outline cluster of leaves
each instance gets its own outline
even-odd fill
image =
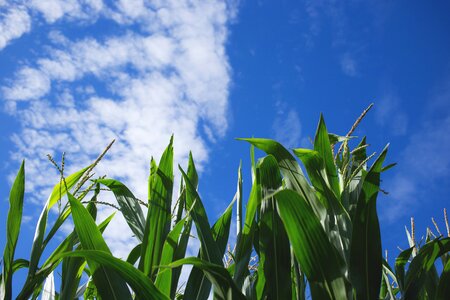
[[[349,146],[350,134],[339,136],[329,133],[321,116],[312,149],[294,149],[292,154],[276,141],[256,138],[243,139],[251,144],[252,186],[244,213],[243,208],[242,175],[239,167],[236,197],[212,226],[198,192],[198,176],[191,154],[186,172],[179,166],[182,178],[179,195],[172,211],[174,176],[172,139],[158,162],[151,159],[146,217],[140,202],[126,186],[117,180],[102,178],[92,181],[92,185],[84,191],[80,190],[94,164],[61,180],[54,188],[39,218],[29,260],[13,258],[21,224],[25,184],[25,169],[23,163],[11,190],[7,226],[6,245],[2,262],[0,299],[12,299],[13,273],[21,268],[28,268],[28,275],[16,299],[36,299],[40,295],[46,299],[138,299],[206,299],[212,294],[215,299],[306,299],[309,294],[315,299],[444,299],[450,295],[450,238],[428,236],[424,245],[420,248],[414,243],[398,256],[393,270],[382,256],[380,230],[376,207],[381,174],[393,165],[382,167],[387,153],[387,146],[369,167],[368,162],[374,156],[366,154],[367,146],[365,137],[353,150]],[[120,210],[138,242],[125,261],[113,256],[102,234],[114,215],[96,224],[97,207],[102,186],[113,192]],[[49,242],[70,215],[75,228],[45,260],[41,257]],[[237,240],[233,253],[226,253],[234,204],[237,208]],[[48,212],[64,196],[69,200],[47,233]],[[197,257],[185,257],[193,225],[201,245]],[[184,264],[193,266],[183,290],[179,291],[181,268]],[[59,292],[55,287],[52,271],[61,266],[61,284]],[[255,160],[254,147],[266,152],[266,156]],[[444,266],[439,275],[434,262],[440,257]],[[256,256],[257,265],[248,266]],[[83,199],[88,195],[93,195],[89,202]],[[340,149],[334,155],[334,149],[339,143]],[[82,284],[83,274],[89,279]],[[306,174],[295,157],[302,162]],[[224,262],[224,255],[230,258]]]

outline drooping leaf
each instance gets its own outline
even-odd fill
[[[433,267],[436,260],[444,254],[450,251],[450,238],[446,238],[442,239],[436,239],[428,243],[421,247],[419,252],[410,263],[405,279],[402,296],[405,299],[411,299],[417,296],[424,287],[428,276]],[[445,271],[444,273],[444,281],[445,279]]]
[[[450,295],[450,260],[447,260],[447,262],[444,266],[444,268],[440,277],[436,293],[436,300],[445,300],[448,295]]]
[[[75,198],[69,193],[68,194],[69,201],[72,208],[72,213],[75,229],[83,249],[90,250],[97,250],[109,254],[111,253],[99,230],[91,216],[84,206]],[[87,261],[92,272],[94,281],[100,295],[105,299],[129,299],[131,295],[125,282],[116,272],[104,267],[103,265],[99,265],[96,261],[87,259]]]
[[[32,276],[28,276],[24,285],[22,289],[17,298],[18,299],[29,299],[33,295],[39,295],[41,289],[44,281],[48,276],[59,264],[61,260],[60,254],[71,250],[72,245],[79,242],[76,232],[73,232],[67,236],[59,245],[48,257],[42,265],[38,272],[37,272]],[[111,220],[114,215],[114,213],[102,222],[97,227],[100,232],[103,232]]]
[[[405,265],[407,264],[410,257],[414,248],[412,247],[401,252],[397,257],[395,263],[395,270],[396,274],[397,282],[401,291],[405,290],[404,289],[405,269]]]
[[[238,139],[239,140],[243,140],[248,142],[267,153],[273,155],[276,159],[285,181],[287,188],[295,190],[302,195],[303,201],[307,201],[315,213],[322,222],[326,217],[326,210],[322,203],[318,202],[315,196],[314,191],[309,184],[299,165],[293,156],[279,143],[270,139],[254,138]]]
[[[31,251],[29,271],[27,276],[27,280],[32,280],[36,272],[39,261],[46,245],[66,219],[71,212],[70,209],[65,210],[58,218],[53,227],[50,231],[46,239],[44,239],[47,225],[48,213],[51,207],[74,186],[91,166],[85,168],[68,176],[64,181],[60,181],[58,184],[54,186],[53,190],[46,203],[42,211],[37,224]]]
[[[133,265],[137,262],[140,257],[142,244],[138,244],[132,249],[128,256],[126,261],[131,264]]]
[[[76,257],[68,257],[62,260],[61,285],[59,296],[62,299],[74,299],[77,292],[78,288],[84,269],[86,265],[86,260],[82,258]],[[97,214],[97,209],[96,205],[97,197],[100,191],[100,186],[97,184],[94,195],[93,195],[86,208],[95,221]],[[75,232],[72,233],[73,238],[69,238],[68,241],[69,241],[66,248],[68,252],[69,251],[77,250],[81,249],[81,245],[78,245],[74,250],[74,245],[77,241],[77,237]],[[112,218],[112,216],[98,226],[100,231],[103,232],[103,230]],[[51,258],[58,253],[52,253]]]
[[[120,207],[121,212],[130,228],[141,242],[144,236],[145,225],[145,221],[144,216],[142,210],[138,201],[131,191],[122,183],[116,180],[112,179],[100,179],[96,181],[106,186],[113,192]]]
[[[148,278],[147,276],[132,265],[120,259],[116,258],[107,252],[99,250],[82,250],[80,251],[68,252],[61,254],[61,257],[80,257],[84,258],[88,261],[95,262],[95,264],[101,267],[117,273],[133,290],[136,293],[137,299],[167,300],[170,299],[160,292]],[[128,297],[119,299],[132,299],[130,294]],[[107,298],[101,297],[104,299],[114,299],[112,298]]]
[[[198,258],[191,257],[189,258],[185,258],[174,262],[169,265],[169,267],[178,267],[186,264],[190,264],[197,268],[202,270],[210,282],[214,285],[215,289],[215,299],[219,299],[223,300],[228,299],[245,299],[245,298],[236,286],[227,270],[223,266],[211,263]]]

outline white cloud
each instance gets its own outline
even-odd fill
[[[116,142],[108,155],[98,167],[97,174],[118,178],[126,182],[139,198],[146,199],[148,166],[152,154],[157,160],[174,132],[175,162],[185,166],[191,149],[199,168],[208,161],[208,141],[203,137],[208,134],[217,138],[223,137],[227,130],[228,96],[230,81],[230,70],[225,50],[228,23],[230,16],[226,4],[220,1],[175,1],[146,3],[122,1],[115,7],[107,7],[99,1],[94,11],[96,16],[114,20],[125,29],[121,33],[98,37],[94,35],[85,36],[74,40],[57,31],[51,31],[49,35],[51,44],[47,44],[36,58],[32,56],[1,89],[11,111],[20,121],[23,128],[12,137],[17,148],[13,156],[17,160],[27,158],[27,176],[34,179],[26,188],[36,196],[35,202],[45,198],[49,184],[58,181],[58,174],[47,161],[46,154],[58,155],[65,150],[68,173],[87,165],[115,137]],[[81,9],[80,1],[35,1],[30,7],[41,12],[48,23],[64,20],[69,27],[76,18],[84,18],[86,11]],[[116,235],[127,227],[123,219],[118,216],[104,234],[117,254],[123,257],[134,243],[131,233]],[[108,208],[99,213],[104,217],[110,212]],[[139,13],[135,13],[136,7],[140,7]],[[132,29],[141,26],[141,31]],[[10,104],[21,101],[21,105]]]
[[[395,93],[391,92],[387,92],[375,105],[375,110],[376,122],[380,125],[389,129],[391,134],[395,136],[405,135],[407,131],[408,127],[408,117],[402,109],[401,106],[401,100]]]
[[[389,193],[387,197],[383,197],[377,201],[382,202],[380,205],[381,211],[381,219],[391,223],[406,215],[410,214],[413,210],[417,202],[418,193],[414,179],[407,176],[402,175],[401,172],[397,172],[395,176],[388,182],[387,186],[383,186],[382,188],[386,189]]]
[[[355,60],[350,54],[346,53],[341,58],[340,62],[343,73],[347,75],[347,76],[354,77],[358,75],[357,68],[357,64]]]
[[[36,100],[45,95],[50,89],[50,80],[46,74],[40,70],[28,67],[24,67],[19,71],[16,74],[13,85],[9,87],[4,87],[3,92],[5,99],[10,100]]]
[[[73,0],[33,0],[28,3],[30,8],[41,13],[45,19],[47,23],[54,23],[62,18],[67,17],[71,19],[81,19],[88,20],[96,17],[103,8],[103,4],[102,0],[87,0],[83,1]]]
[[[11,41],[20,37],[25,33],[29,32],[31,28],[31,20],[30,16],[27,11],[24,7],[19,6],[7,9],[7,11],[3,12],[0,9],[0,50],[7,46]]]
[[[274,138],[281,143],[286,147],[291,148],[295,148],[300,147],[301,141],[301,123],[298,114],[295,110],[288,108],[286,104],[282,102],[277,102],[277,115],[274,121],[272,128],[274,134]]]
[[[383,199],[383,204],[381,207],[381,216],[389,221],[395,221],[396,218],[407,215],[412,215],[417,208],[419,203],[422,205],[427,205],[427,201],[434,201],[429,196],[430,190],[434,190],[436,182],[441,182],[447,178],[450,171],[450,137],[448,133],[450,130],[450,118],[449,113],[450,93],[448,88],[450,81],[448,78],[446,84],[436,91],[429,100],[422,115],[417,117],[423,119],[419,128],[410,134],[406,145],[401,153],[398,163],[394,170],[394,175],[384,188],[390,193],[387,199]],[[391,119],[396,117],[399,112],[393,112],[388,114]],[[427,190],[427,195],[422,192]]]

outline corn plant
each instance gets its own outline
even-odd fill
[[[209,219],[198,191],[199,187],[198,176],[192,155],[190,155],[187,170],[177,166],[182,178],[178,197],[174,197],[173,137],[158,161],[151,159],[148,182],[148,198],[146,202],[140,200],[120,181],[108,178],[92,179],[89,173],[95,164],[60,180],[46,204],[37,225],[30,260],[14,259],[22,212],[25,180],[23,164],[12,187],[7,226],[7,240],[2,264],[1,293],[2,299],[12,299],[12,274],[19,268],[28,268],[28,277],[17,299],[37,298],[41,294],[49,299],[176,299],[268,299],[306,299],[309,295],[314,299],[444,299],[448,293],[450,265],[448,261],[449,238],[427,236],[426,243],[420,248],[415,245],[401,253],[397,259],[394,272],[382,256],[380,231],[376,207],[377,196],[380,191],[381,174],[395,164],[383,166],[388,146],[377,156],[367,153],[368,146],[365,137],[351,149],[353,131],[370,108],[369,107],[345,136],[330,134],[321,115],[311,149],[298,148],[290,152],[276,141],[257,138],[239,139],[250,143],[252,183],[247,204],[243,209],[242,171],[239,166],[236,195],[221,216],[212,224]],[[138,242],[125,260],[114,257],[101,234],[113,216],[96,225],[96,204],[100,203],[104,188],[113,193],[117,201],[118,208]],[[43,250],[69,216],[73,219],[74,229],[44,262],[40,263]],[[67,202],[48,234],[44,237],[49,209],[61,200],[62,195],[67,195]],[[237,237],[233,251],[227,251],[232,212],[236,203]],[[194,225],[201,246],[196,257],[185,257]],[[193,265],[186,282],[179,282],[182,265]],[[58,293],[55,287],[53,273],[60,265],[61,283]],[[440,256],[444,266],[440,276],[433,262]],[[255,148],[262,150],[266,155],[256,160]],[[80,193],[80,187],[91,178],[90,186]],[[92,195],[91,201],[83,200],[88,195]],[[407,271],[404,269],[413,255]]]

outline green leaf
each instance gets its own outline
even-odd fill
[[[366,149],[367,147],[366,138],[364,137],[356,148],[352,152],[352,165],[349,167],[348,165],[344,170],[344,166],[340,169],[341,186],[344,190],[342,192],[341,197],[341,201],[344,207],[347,211],[352,219],[353,219],[358,201],[362,188],[363,181],[362,179],[367,172],[367,159]]]
[[[179,165],[179,169],[184,179],[186,186],[186,204],[194,222],[196,226],[198,237],[200,241],[202,249],[202,258],[212,263],[218,264],[222,264],[222,257],[219,250],[218,246],[215,242],[205,209],[199,196],[195,188],[191,182],[187,174],[186,174]]]
[[[445,265],[440,278],[439,280],[438,287],[436,293],[436,300],[445,300],[448,295],[450,295],[450,260],[447,260],[447,262]]]
[[[102,268],[110,270],[116,273],[128,283],[132,289],[136,294],[136,299],[142,299],[163,300],[170,299],[160,292],[148,278],[146,275],[127,262],[123,261],[120,259],[116,258],[107,252],[99,250],[80,250],[82,251],[67,252],[60,255],[60,258],[67,257],[80,257],[84,258],[88,261],[95,262],[96,265]],[[132,299],[130,294],[129,296],[119,299]],[[106,298],[102,296],[103,299],[114,299],[112,298]]]
[[[173,260],[178,241],[186,219],[182,219],[176,224],[172,230],[168,235],[164,244],[160,264],[163,266],[170,264]],[[155,282],[155,286],[164,294],[169,297],[171,292],[172,274],[172,269],[160,269],[157,275]]]
[[[407,264],[410,257],[414,249],[414,247],[405,250],[400,253],[397,257],[395,263],[395,269],[397,281],[398,285],[399,285],[400,291],[404,292],[404,287],[405,269],[405,265]]]
[[[332,151],[329,137],[323,116],[321,113],[315,137],[314,144],[314,150],[318,152],[323,161],[326,173],[327,182],[337,197],[340,195],[339,183]]]
[[[252,162],[252,171],[254,179],[249,198],[247,203],[245,220],[241,234],[237,238],[235,254],[234,260],[235,264],[233,278],[239,288],[242,288],[245,280],[249,274],[248,267],[252,251],[252,246],[256,228],[255,214],[261,202],[261,189],[260,182],[259,167],[253,165],[253,151],[251,152]]]
[[[74,299],[77,292],[78,286],[80,282],[83,271],[86,265],[86,261],[82,258],[70,257],[72,258],[64,258],[62,265],[62,271],[61,284],[60,295],[61,299]]]
[[[10,192],[9,201],[10,206],[8,211],[6,231],[6,241],[4,250],[2,268],[3,266],[2,275],[2,281],[0,287],[0,299],[11,299],[12,295],[12,278],[13,272],[14,256],[21,225],[23,206],[25,187],[25,163],[23,160]]]
[[[48,209],[49,209],[68,192],[66,191],[70,190],[79,180],[84,174],[91,166],[91,165],[85,168],[74,173],[66,177],[64,181],[60,181],[57,185],[55,185],[49,198],[47,202],[48,202]],[[66,190],[66,186],[67,184],[67,188]]]
[[[210,293],[211,287],[211,283],[206,277],[201,270],[194,267],[191,271],[186,287],[184,294],[186,298],[199,299],[207,299]],[[219,253],[222,257],[224,256],[228,240],[230,227],[231,224],[232,208],[234,204],[234,199],[221,216],[216,222],[211,229],[213,237],[218,249]],[[203,252],[203,245],[202,245],[199,252],[198,256],[202,259],[204,255]]]
[[[436,260],[437,259],[444,254],[450,251],[450,238],[445,238],[443,239],[436,239],[428,243],[421,247],[419,252],[410,263],[404,284],[404,290],[402,294],[403,299],[411,299],[419,295],[420,291],[424,288],[427,278],[430,274]],[[444,276],[444,282],[446,277],[449,275]],[[447,283],[441,283],[444,284],[448,284],[448,280]],[[445,275],[445,269],[443,274]]]
[[[270,139],[254,138],[238,139],[239,140],[243,140],[248,142],[267,153],[273,155],[276,159],[285,181],[287,188],[297,191],[310,206],[322,222],[326,217],[326,210],[322,203],[321,203],[316,199],[314,191],[309,184],[304,175],[299,165],[293,156],[279,143]]]
[[[256,295],[258,299],[291,299],[292,295],[291,276],[290,271],[291,267],[290,246],[288,238],[282,222],[278,214],[273,193],[282,186],[282,180],[276,159],[271,154],[260,160],[259,165],[262,197],[259,225],[259,250],[258,277],[256,287]]]
[[[186,250],[188,245],[191,230],[192,226],[192,219],[188,208],[186,204],[186,185],[183,178],[181,176],[182,192],[180,196],[179,209],[177,215],[177,220],[181,218],[183,209],[186,209],[188,216],[185,222],[182,234],[181,235],[176,249],[174,253],[174,260],[178,260],[184,258],[186,254]],[[198,188],[198,176],[192,154],[190,151],[189,156],[187,175],[192,186],[196,189]],[[179,283],[179,279],[181,274],[181,267],[172,269],[172,275],[171,292],[170,296],[173,300],[176,295]]]
[[[122,183],[116,180],[112,179],[100,179],[96,181],[108,187],[113,192],[120,207],[121,212],[129,226],[132,231],[141,242],[144,236],[145,226],[145,221],[144,216],[142,210],[138,201],[131,191]]]
[[[291,190],[283,190],[275,194],[277,201],[277,207],[300,267],[308,279],[310,285],[312,298],[321,299],[347,299],[347,282],[345,278],[345,267],[344,260],[330,242],[317,217],[311,208],[301,195]]]
[[[28,268],[29,266],[29,261],[25,259],[15,259],[13,265],[13,272],[15,272],[20,269],[24,268]]]
[[[20,299],[29,299],[32,294],[38,295],[44,281],[53,270],[59,265],[60,261],[59,255],[63,253],[72,249],[72,245],[78,242],[78,238],[75,231],[67,236],[54,251],[53,251],[42,265],[38,272],[34,273],[33,272],[33,276],[28,277],[20,293],[17,298]],[[113,214],[98,225],[98,230],[102,233],[111,220],[114,215]]]
[[[238,175],[237,186],[236,197],[237,201],[236,226],[237,229],[236,236],[238,236],[241,234],[242,230],[242,187],[243,183],[242,178],[242,162],[241,160],[239,166],[238,171]]]
[[[137,262],[140,257],[142,244],[139,244],[133,248],[129,254],[126,261],[131,264],[133,265]]]
[[[379,224],[376,208],[376,203],[378,192],[380,188],[380,175],[383,163],[387,153],[387,146],[374,163],[365,177],[360,196],[357,205],[355,215],[353,219],[353,228],[350,252],[350,276],[352,284],[356,291],[356,297],[363,299],[378,299],[380,291],[382,275],[382,255],[381,240]]]
[[[111,253],[93,219],[85,207],[75,198],[69,193],[68,194],[69,201],[72,208],[72,214],[76,232],[80,240],[83,249],[90,250],[98,250],[109,254]],[[100,295],[105,299],[129,299],[131,296],[125,281],[115,272],[98,264],[95,260],[88,260],[87,261],[92,272],[94,281]]]
[[[90,166],[70,175],[65,179],[65,183],[60,181],[57,185],[54,186],[52,193],[49,197],[46,204],[43,209],[39,218],[36,228],[31,251],[29,271],[28,273],[27,280],[32,280],[36,272],[40,258],[47,244],[71,212],[70,209],[65,210],[58,218],[45,240],[44,239],[47,223],[49,209],[64,195],[76,184]]]
[[[186,258],[173,262],[168,266],[172,268],[181,266],[186,264],[190,264],[197,268],[202,270],[210,282],[214,285],[215,289],[215,299],[245,299],[245,298],[236,286],[227,270],[223,266],[211,263],[198,258],[190,257],[192,258]]]
[[[157,270],[156,266],[159,265],[162,250],[164,242],[170,230],[171,206],[173,187],[173,135],[169,144],[163,153],[158,168],[152,161],[152,171],[149,180],[149,204],[142,246],[141,258],[139,264],[139,269],[149,276],[153,279],[157,275]]]
[[[318,151],[306,149],[293,149],[294,153],[304,164],[312,184],[318,193],[318,198],[320,201],[327,209],[327,214],[325,219],[324,228],[334,246],[337,248],[341,256],[344,257],[347,263],[349,259],[349,250],[352,231],[352,224],[349,215],[336,196],[327,182],[327,172],[325,166],[324,160]]]

